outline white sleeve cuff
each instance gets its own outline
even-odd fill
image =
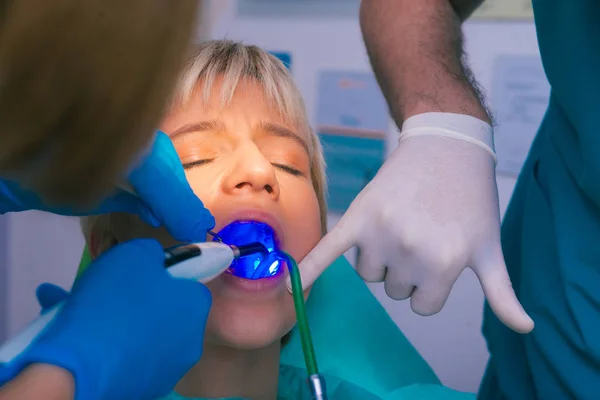
[[[490,153],[496,159],[493,135],[493,130],[491,125],[477,118],[463,114],[436,112],[430,112],[428,113],[418,114],[405,120],[402,126],[399,139],[399,143],[410,137],[428,135],[447,137],[468,142],[478,146]]]

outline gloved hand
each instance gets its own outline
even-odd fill
[[[213,217],[193,191],[187,181],[183,167],[170,139],[165,133],[158,132],[150,151],[129,174],[129,184],[138,196],[118,188],[114,195],[106,199],[95,209],[83,212],[64,207],[47,207],[36,194],[20,186],[17,182],[0,179],[0,213],[30,210],[40,210],[62,215],[85,215],[121,212],[136,214],[154,227],[164,225],[175,239],[184,242],[205,241],[207,230],[214,228],[215,221]]]
[[[135,240],[115,247],[98,258],[74,285],[72,292],[68,295],[54,286],[42,285],[38,290],[38,297],[44,311],[66,298],[64,305],[52,322],[26,350],[10,364],[0,366],[0,376],[6,381],[15,377],[23,368],[32,363],[43,363],[55,365],[71,371],[75,377],[76,400],[125,399],[145,399],[162,397],[172,390],[178,381],[201,357],[205,325],[211,304],[210,291],[200,283],[172,278],[163,267],[164,255],[162,247],[154,240]]]
[[[36,290],[36,297],[41,308],[40,313],[42,315],[51,310],[55,306],[59,303],[67,299],[69,294],[66,290],[56,285],[49,283],[41,283]]]
[[[299,266],[304,287],[311,285],[327,266],[351,247],[358,246],[359,251],[357,271],[368,282],[384,281],[386,293],[393,299],[401,300],[411,297],[411,307],[417,314],[430,315],[439,312],[444,305],[454,283],[465,268],[470,267],[476,274],[492,309],[502,322],[515,331],[525,333],[533,330],[533,322],[525,312],[512,289],[500,245],[500,219],[498,197],[495,175],[495,158],[491,125],[467,115],[443,113],[427,113],[408,118],[403,125],[399,145],[374,178],[356,198],[340,221],[302,261]]]

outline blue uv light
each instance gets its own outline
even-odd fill
[[[240,246],[255,242],[263,244],[268,250],[269,254],[253,254],[234,260],[230,267],[230,272],[236,276],[247,279],[258,279],[271,277],[277,275],[280,271],[281,262],[277,259],[271,256],[274,250],[279,250],[273,229],[268,225],[264,223],[256,221],[237,221],[228,225],[217,233],[223,242],[230,245]]]

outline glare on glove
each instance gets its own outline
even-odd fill
[[[533,329],[533,322],[523,309],[512,288],[504,260],[500,243],[500,219],[491,126],[480,120],[466,115],[443,113],[425,113],[407,119],[403,126],[399,145],[374,178],[355,199],[340,221],[300,263],[303,285],[307,288],[337,258],[352,247],[357,246],[359,251],[357,271],[368,282],[384,282],[386,292],[391,298],[399,300],[411,297],[411,307],[417,314],[430,315],[439,312],[443,307],[455,282],[464,269],[469,267],[476,273],[491,308],[503,323],[515,331],[525,333]]]

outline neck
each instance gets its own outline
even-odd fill
[[[221,346],[205,345],[201,361],[197,364],[180,380],[175,389],[178,394],[188,397],[207,397],[211,398],[230,397],[240,397],[261,400],[276,400],[279,369],[280,352],[281,346],[279,341],[267,347],[255,350],[238,350]]]

